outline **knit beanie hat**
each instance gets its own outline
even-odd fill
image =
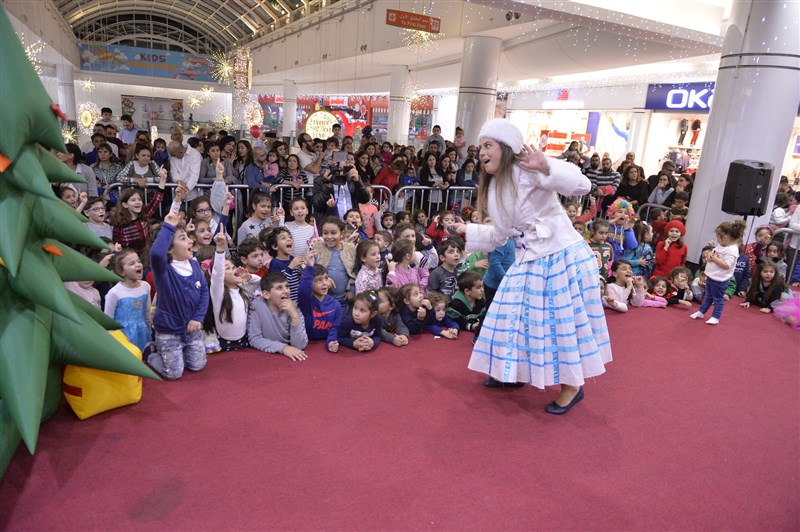
[[[681,236],[685,236],[686,232],[685,226],[680,220],[674,220],[667,223],[664,227],[662,234],[666,235],[671,228],[677,228],[680,232]]]
[[[490,138],[506,145],[510,147],[512,151],[516,154],[520,153],[524,142],[522,132],[508,120],[499,118],[486,122],[482,127],[479,134],[479,138]]]

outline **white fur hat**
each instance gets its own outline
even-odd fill
[[[509,121],[501,118],[497,118],[486,122],[482,127],[479,134],[479,138],[489,138],[502,143],[510,147],[515,154],[521,153],[523,143],[523,135],[521,131]]]

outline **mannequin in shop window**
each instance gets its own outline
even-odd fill
[[[700,120],[697,119],[692,122],[691,130],[692,128],[692,137],[690,143],[691,147],[692,146],[696,145],[700,131],[701,131],[702,124]]]
[[[687,132],[689,128],[689,120],[686,118],[681,119],[679,124],[680,134],[678,140],[678,145],[683,145],[685,138]]]

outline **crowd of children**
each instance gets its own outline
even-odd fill
[[[406,149],[381,146],[382,163],[373,168],[376,147],[370,143],[350,160],[366,188],[365,203],[348,202],[343,210],[331,196],[324,211],[312,213],[308,198],[299,194],[278,201],[277,181],[259,182],[248,198],[247,213],[239,224],[227,217],[230,208],[242,203],[223,185],[236,167],[228,149],[206,166],[209,179],[224,192],[224,199],[193,194],[181,181],[164,221],[154,217],[162,205],[169,164],[160,164],[148,179],[158,186],[154,189],[124,188],[112,204],[107,196],[90,196],[62,186],[58,195],[88,218],[87,227],[113,245],[113,252],[91,255],[122,278],[118,284],[69,283],[69,288],[101,308],[123,326],[127,337],[149,355],[147,361],[167,379],[178,379],[186,368],[195,372],[204,368],[207,354],[249,347],[303,361],[308,342],[322,342],[331,354],[347,348],[366,353],[384,343],[403,348],[415,334],[429,334],[454,340],[462,331],[478,335],[487,309],[515,255],[514,238],[489,253],[466,253],[464,239],[453,229],[458,225],[492,223],[464,201],[436,213],[424,208],[405,212],[414,202],[395,200],[392,206],[374,200],[369,180],[401,186],[416,183],[413,167],[423,168],[425,180],[448,184],[457,170],[460,181],[479,184],[477,153],[461,154],[445,144],[415,156]],[[780,301],[789,284],[800,285],[800,272],[788,272],[782,243],[773,239],[771,227],[758,228],[753,244],[742,245],[744,226],[739,222],[720,224],[695,273],[686,267],[687,247],[682,241],[690,191],[660,175],[651,197],[658,204],[670,199],[668,210],[653,209],[646,220],[636,218],[630,198],[620,196],[611,201],[609,185],[596,188],[609,193],[588,196],[581,215],[581,203],[564,201],[564,208],[575,229],[584,236],[597,259],[603,307],[622,313],[633,307],[700,307],[690,317],[700,319],[713,307],[708,324],[719,324],[725,302],[736,296],[742,298],[741,306],[756,306],[800,327],[796,309]],[[282,169],[287,147],[276,143],[263,165]],[[792,219],[794,205],[783,200],[775,217]],[[464,162],[470,176],[458,172],[457,160]]]

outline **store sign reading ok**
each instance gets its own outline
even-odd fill
[[[666,85],[658,84],[652,84],[648,86],[645,108],[657,110],[679,110],[708,111],[712,104],[715,83],[708,83],[697,83]]]
[[[713,89],[703,89],[699,91],[692,89],[688,90],[684,89],[673,89],[668,92],[666,102],[667,109],[702,109],[706,110],[710,108],[713,97]]]

